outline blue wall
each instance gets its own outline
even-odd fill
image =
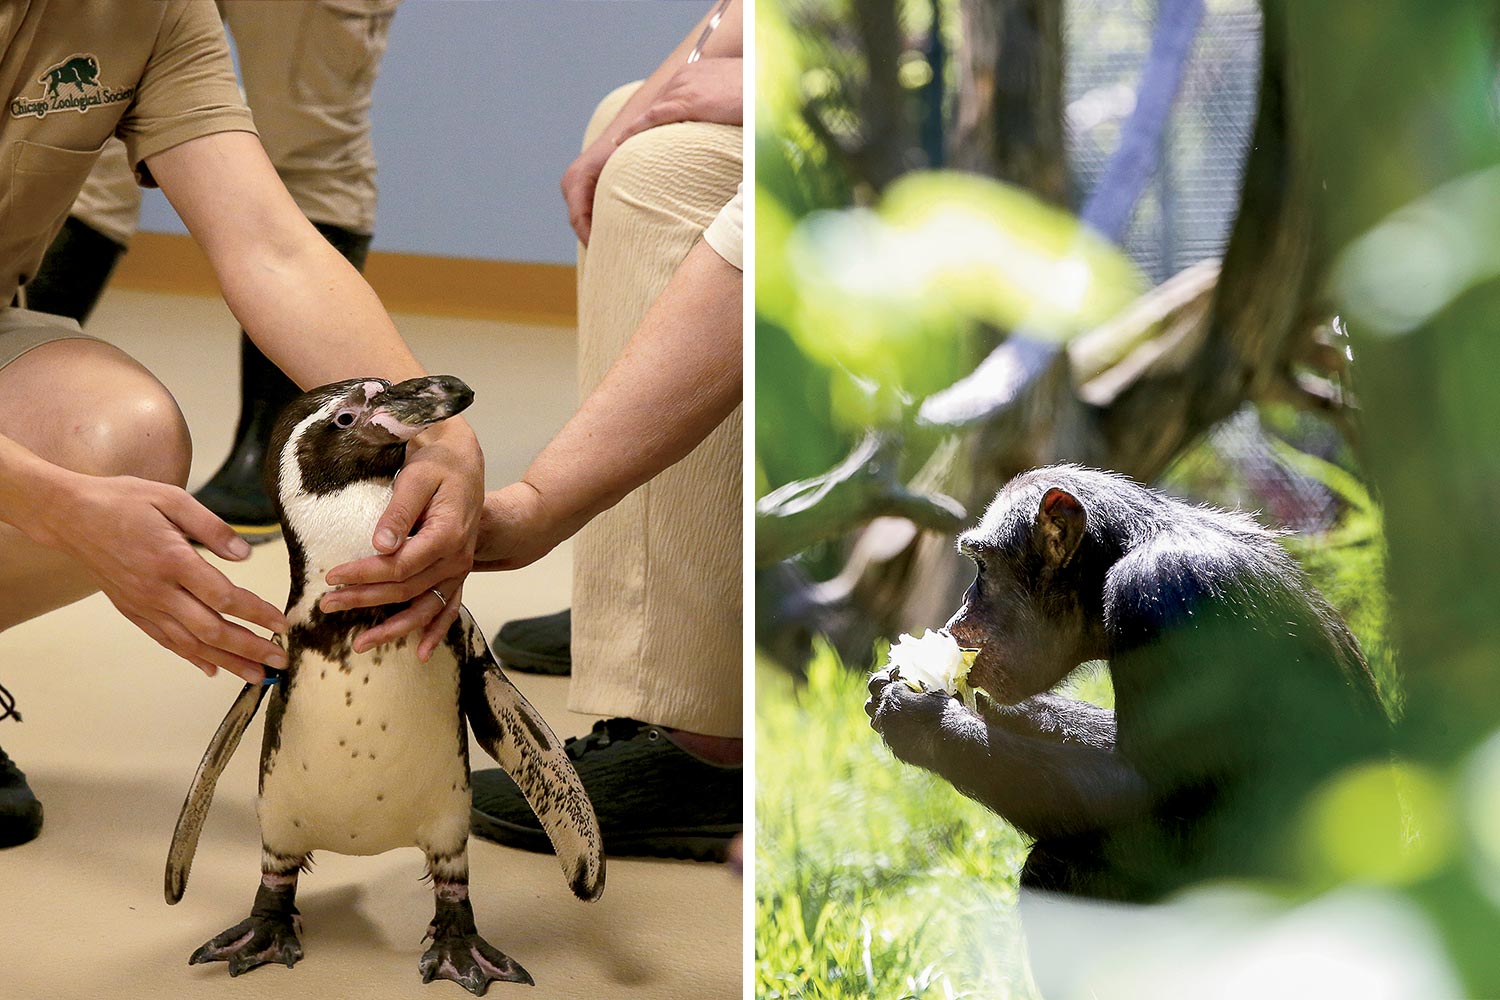
[[[374,247],[381,250],[470,258],[572,264],[576,246],[558,188],[562,172],[577,154],[584,126],[598,100],[619,84],[648,75],[711,6],[709,0],[406,0],[397,12],[376,89],[373,122],[381,195]],[[174,213],[159,192],[148,192],[141,228],[159,232],[184,232]]]

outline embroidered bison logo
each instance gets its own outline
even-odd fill
[[[71,84],[81,93],[87,93],[86,87],[99,87],[99,66],[97,60],[91,55],[75,55],[46,70],[37,82],[46,85],[45,96],[50,98],[58,95],[59,89],[62,85]]]

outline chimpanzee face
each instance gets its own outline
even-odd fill
[[[976,563],[977,576],[946,628],[963,647],[981,649],[968,678],[970,685],[984,689],[999,702],[1011,704],[1051,688],[1080,663],[1103,655],[1102,626],[1097,611],[1103,576],[1090,570],[1087,548],[1087,516],[1080,502],[1061,488],[1046,490],[1038,507],[1035,490],[1013,497],[1002,492],[979,525],[959,537],[958,549]]]

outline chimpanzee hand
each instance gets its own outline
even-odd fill
[[[865,711],[871,718],[871,724],[898,758],[913,765],[932,768],[944,716],[955,708],[966,711],[961,704],[944,692],[914,691],[888,668],[873,675],[868,684],[870,695],[865,704]]]

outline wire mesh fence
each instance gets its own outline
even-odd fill
[[[1123,248],[1144,272],[1158,283],[1193,263],[1221,254],[1233,223],[1254,117],[1259,73],[1260,17],[1258,5],[1248,0],[1218,0],[1207,5],[1159,153],[1157,174],[1139,202]],[[1121,130],[1134,107],[1135,90],[1149,49],[1157,5],[1156,0],[1070,0],[1065,9],[1067,63],[1065,77],[1067,153],[1078,204],[1088,198],[1119,141]]]
[[[1137,205],[1122,248],[1153,282],[1159,283],[1194,263],[1223,255],[1235,218],[1254,121],[1259,79],[1261,18],[1258,4],[1250,0],[1209,0],[1158,153],[1156,173]],[[1289,467],[1277,454],[1271,439],[1279,436],[1301,450],[1331,459],[1342,453],[1342,441],[1327,424],[1314,418],[1279,413],[1272,431],[1256,406],[1248,405],[1218,425],[1167,476],[1164,486],[1200,499],[1254,511],[1268,525],[1307,532],[1329,529],[1338,517],[1342,502],[1322,483]],[[1077,205],[1085,202],[1103,174],[1133,108],[1136,90],[1150,47],[1158,0],[1068,0],[1065,10],[1066,73],[1065,80],[1067,153]]]

